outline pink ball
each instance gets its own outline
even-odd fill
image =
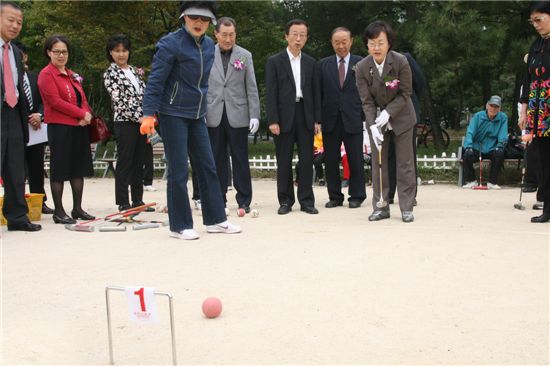
[[[210,298],[205,299],[202,305],[202,310],[204,314],[207,318],[215,318],[219,316],[222,310],[222,305],[221,301],[217,298],[213,297],[208,297]]]
[[[243,208],[239,208],[237,211],[237,215],[240,217],[244,217],[245,215],[245,210]]]

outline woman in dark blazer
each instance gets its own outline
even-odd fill
[[[120,211],[143,205],[143,169],[146,145],[146,136],[140,134],[140,125],[139,121],[143,114],[142,102],[145,89],[145,85],[142,78],[143,71],[128,64],[131,53],[131,44],[129,38],[125,35],[120,34],[112,37],[108,40],[106,50],[108,59],[111,63],[103,76],[105,86],[111,98],[113,114],[114,128],[118,152],[115,179],[115,199]],[[132,205],[130,207],[128,189],[129,184],[131,189]]]
[[[44,52],[51,62],[41,71],[38,80],[38,84],[44,108],[44,120],[48,125],[48,139],[50,147],[50,184],[55,207],[53,217],[54,223],[73,224],[77,219],[90,220],[95,218],[83,210],[81,206],[84,181],[84,177],[94,176],[88,129],[92,116],[82,85],[82,77],[66,67],[70,50],[70,42],[65,36],[50,36],[45,42]],[[70,181],[73,195],[73,209],[71,213],[72,218],[67,215],[63,207],[62,198],[64,184],[66,180]]]
[[[369,217],[370,222],[385,219],[390,217],[388,202],[389,187],[388,164],[388,155],[383,152],[388,151],[389,135],[393,135],[395,145],[397,172],[397,190],[403,222],[414,222],[413,210],[416,182],[414,164],[413,141],[412,136],[414,127],[416,123],[416,116],[411,99],[412,87],[412,75],[410,67],[405,56],[391,50],[394,38],[393,30],[386,22],[376,21],[367,26],[363,39],[370,55],[358,63],[356,69],[356,78],[358,90],[361,98],[367,124],[370,128],[370,136],[373,156],[372,160],[373,200],[373,207],[374,211]],[[380,170],[382,175],[382,197],[380,190]],[[380,167],[379,163],[379,153],[383,159]]]

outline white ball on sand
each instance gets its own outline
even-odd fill
[[[255,218],[259,217],[259,211],[257,209],[253,209],[252,211],[251,209],[251,215],[254,219]]]

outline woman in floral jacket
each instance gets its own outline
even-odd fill
[[[118,154],[115,177],[115,191],[116,203],[120,211],[143,205],[143,169],[146,145],[146,136],[140,134],[140,126],[139,119],[143,116],[142,101],[146,84],[142,81],[143,71],[128,64],[131,51],[131,44],[129,38],[125,35],[120,34],[111,37],[108,41],[106,49],[107,57],[111,64],[104,74],[104,84],[111,98],[112,104],[114,127]],[[131,189],[132,206],[130,206],[128,185]]]
[[[44,54],[51,62],[39,73],[38,84],[44,107],[44,120],[48,125],[48,138],[50,149],[50,184],[55,207],[53,217],[54,223],[67,224],[75,224],[77,219],[90,220],[95,218],[83,210],[81,205],[84,181],[84,177],[93,176],[93,166],[90,147],[88,126],[91,122],[92,116],[82,85],[83,78],[65,66],[68,62],[70,47],[69,41],[65,36],[58,35],[47,38],[45,42]],[[73,209],[71,213],[72,218],[68,216],[63,207],[62,200],[64,181],[70,181],[73,195]]]
[[[540,161],[539,186],[543,199],[543,211],[542,215],[530,218],[532,223],[544,223],[550,221],[550,100],[549,96],[550,82],[550,3],[546,1],[538,1],[531,4],[529,11],[531,24],[540,35],[531,46],[528,56],[528,66],[527,75],[522,89],[520,118],[519,123],[520,127],[529,133],[523,136],[524,141],[532,141],[532,148],[531,153],[535,153]]]

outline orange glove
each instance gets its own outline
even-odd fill
[[[153,116],[146,116],[142,118],[140,129],[140,133],[143,135],[150,134],[154,133],[155,129],[154,129],[156,122],[156,118]]]

